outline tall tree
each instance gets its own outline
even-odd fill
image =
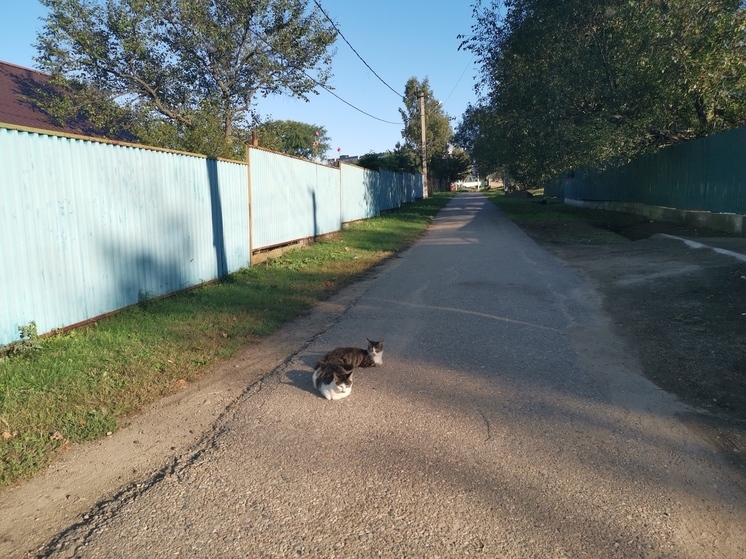
[[[429,160],[433,157],[440,157],[446,150],[453,134],[450,124],[450,118],[443,110],[440,102],[435,99],[427,77],[421,82],[412,76],[406,83],[403,101],[405,109],[399,109],[404,125],[402,136],[405,142],[405,147],[418,155],[421,161],[422,149],[421,118],[421,110],[420,95],[425,94],[426,150]]]
[[[313,160],[323,158],[331,146],[330,139],[324,127],[290,120],[276,120],[267,122],[257,128],[258,138],[260,146],[294,156]]]
[[[505,166],[511,175],[525,184],[541,186],[565,170],[587,165],[628,160],[638,154],[665,145],[746,124],[746,11],[741,0],[563,0],[513,0],[506,2],[493,1],[474,4],[475,26],[464,46],[476,55],[482,71],[480,104],[467,111],[457,133],[460,142],[469,143],[480,168]]]
[[[232,149],[234,141],[242,141],[253,117],[253,103],[258,95],[283,94],[304,98],[330,78],[331,47],[337,35],[317,8],[310,9],[307,0],[39,0],[50,10],[38,39],[38,63],[53,75],[104,91],[142,116],[151,134],[181,139],[187,144],[203,137],[194,131],[208,127],[214,137],[215,125],[220,133],[217,143],[201,147],[221,154]],[[165,135],[161,122],[173,126]]]
[[[449,183],[464,179],[469,176],[471,169],[471,162],[469,156],[466,151],[457,147],[446,152],[439,157],[433,159],[431,163],[432,175]]]
[[[418,158],[411,149],[397,142],[395,148],[384,153],[376,153],[372,152],[361,156],[358,160],[357,165],[376,171],[383,169],[393,172],[404,173],[417,173]]]

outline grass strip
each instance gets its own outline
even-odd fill
[[[644,221],[643,217],[625,213],[576,207],[565,204],[555,199],[548,199],[543,196],[543,190],[532,191],[533,197],[525,198],[507,195],[501,190],[485,193],[508,217],[530,235],[541,232],[541,238],[560,243],[593,244],[613,244],[627,242],[625,238],[614,232],[615,230],[635,222]]]
[[[63,335],[33,341],[25,351],[0,358],[0,486],[31,477],[51,461],[56,451],[65,444],[98,439],[115,431],[127,417],[206,373],[207,366],[236,355],[240,347],[267,335],[308,310],[395,253],[411,245],[422,234],[435,215],[454,195],[441,193],[371,219],[354,223],[339,233],[256,266],[243,269],[214,284],[207,285],[163,299],[144,301],[115,315]]]

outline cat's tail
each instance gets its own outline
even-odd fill
[[[321,373],[322,365],[323,367],[323,362],[319,361],[321,362],[318,362],[312,374],[312,383],[314,387],[314,388],[318,389],[319,387],[319,378]]]

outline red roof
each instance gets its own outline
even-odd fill
[[[35,88],[46,85],[50,76],[37,71],[0,61],[0,123],[4,123],[33,128],[63,132],[77,132],[57,125],[52,118],[34,107],[31,102],[23,97],[31,95]]]

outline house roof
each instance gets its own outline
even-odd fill
[[[57,125],[51,117],[34,107],[32,103],[23,97],[32,95],[34,90],[47,84],[50,76],[44,73],[5,62],[0,61],[0,123],[5,123],[32,128],[62,132],[80,132]]]

